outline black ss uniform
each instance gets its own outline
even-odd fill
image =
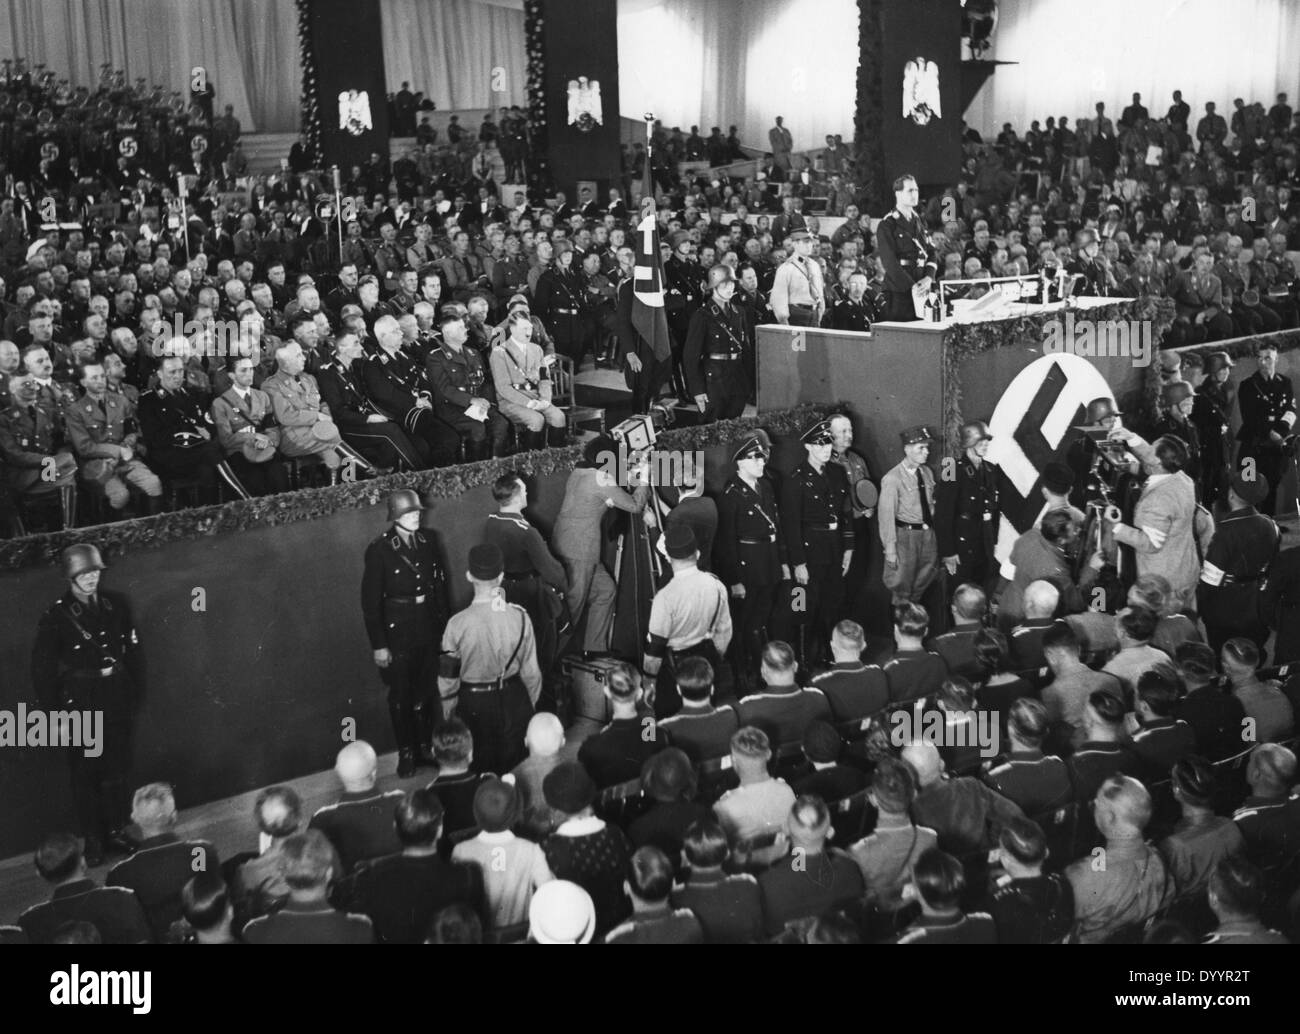
[[[956,464],[956,477],[952,480],[940,479],[936,486],[936,506],[935,521],[939,558],[958,556],[958,568],[951,581],[953,587],[968,582],[990,591],[999,574],[999,569],[994,557],[999,515],[998,501],[997,468],[986,461],[977,465],[964,455]]]
[[[131,719],[138,702],[140,666],[139,640],[125,596],[100,589],[94,602],[81,602],[71,590],[49,607],[39,620],[31,665],[36,698],[46,710],[103,711],[101,755],[90,759],[79,746],[69,749],[74,801],[82,834],[103,840],[128,821],[130,811]]]
[[[214,494],[216,486],[216,467],[225,457],[217,440],[207,401],[200,393],[186,386],[170,392],[161,388],[141,394],[137,409],[137,416],[143,441],[146,447],[149,468],[166,481],[195,478],[204,492]],[[206,440],[198,433],[201,428],[210,435]]]
[[[388,704],[399,748],[417,753],[430,744],[433,728],[441,717],[440,699],[436,681],[439,646],[448,615],[446,580],[431,537],[424,531],[412,532],[409,545],[394,525],[367,546],[361,593],[362,611],[372,650],[388,649],[392,657],[388,666],[380,669],[381,679],[388,689]]]
[[[836,299],[830,308],[829,325],[832,329],[863,332],[870,331],[872,320],[878,318],[873,305],[867,296],[858,303],[847,297]]]
[[[854,548],[853,513],[846,479],[842,466],[829,462],[819,473],[805,460],[783,483],[781,499],[781,522],[791,567],[806,563],[809,574],[808,584],[793,589],[792,608],[797,615],[801,606],[806,619],[800,634],[806,638],[800,659],[807,665],[823,658],[832,628],[840,620],[844,596],[843,553]]]
[[[480,355],[466,343],[458,352],[445,344],[428,355],[426,366],[429,380],[433,390],[434,410],[441,421],[455,430],[465,444],[465,461],[470,462],[504,454],[509,423],[494,405],[489,409],[486,422],[475,420],[464,413],[473,397],[490,399],[491,393],[484,362]]]
[[[319,391],[345,442],[378,468],[416,470],[422,467],[419,451],[399,426],[390,420],[379,423],[368,422],[369,415],[381,415],[366,395],[361,385],[360,371],[365,360],[357,357],[347,369],[338,357],[321,366],[316,375]]]
[[[1241,418],[1241,426],[1237,434],[1239,444],[1238,465],[1249,459],[1254,461],[1256,471],[1268,478],[1269,492],[1261,507],[1262,512],[1270,515],[1276,512],[1277,493],[1283,470],[1287,446],[1271,439],[1270,432],[1276,432],[1285,439],[1293,433],[1296,419],[1296,401],[1291,379],[1279,374],[1267,381],[1257,372],[1240,384],[1237,396]]]
[[[733,664],[742,693],[751,686],[767,637],[766,631],[782,576],[781,565],[784,545],[775,491],[767,478],[759,478],[756,488],[752,488],[738,475],[732,475],[718,500],[718,531],[714,547],[716,572],[726,586],[744,585],[745,598],[733,601]]]
[[[664,306],[673,346],[672,387],[677,394],[684,398],[689,394],[686,390],[686,381],[682,367],[683,351],[691,318],[704,302],[704,294],[701,286],[702,272],[695,262],[684,262],[675,253],[664,263]]]
[[[894,208],[881,220],[876,229],[876,248],[878,257],[885,275],[885,318],[892,321],[917,321],[912,295],[913,285],[928,276],[938,276],[938,262],[928,244],[926,230],[919,216],[915,214],[908,220]]]
[[[1206,382],[1196,391],[1191,421],[1196,428],[1200,450],[1200,502],[1210,508],[1225,494],[1229,481],[1229,462],[1231,454],[1228,413],[1231,407],[1230,399],[1220,386]]]
[[[690,317],[682,359],[689,396],[707,394],[708,400],[703,419],[708,421],[741,417],[751,392],[751,388],[744,366],[746,330],[744,314],[735,306],[711,300]]]
[[[1272,519],[1247,506],[1231,513],[1220,521],[1205,555],[1197,591],[1198,612],[1205,623],[1208,643],[1217,655],[1228,638],[1242,636],[1252,640],[1262,649],[1269,632],[1261,602],[1261,594],[1268,573],[1280,548],[1280,532]]]
[[[382,350],[366,361],[363,378],[365,392],[377,409],[396,423],[409,435],[420,455],[422,466],[444,466],[454,464],[458,439],[453,429],[438,419],[433,408],[420,408],[416,404],[418,398],[425,397],[432,401],[432,393],[424,369],[402,351],[391,356]]]

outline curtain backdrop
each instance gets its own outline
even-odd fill
[[[505,105],[526,105],[524,20],[521,0],[380,0],[385,63],[389,92],[396,92],[403,81],[410,82],[412,91],[422,91],[442,110],[496,108]]]
[[[245,132],[291,132],[297,129],[298,67],[294,30],[296,23],[293,0],[82,0],[0,0],[0,56],[23,56],[30,64],[41,63],[74,85],[98,86],[100,65],[106,62],[125,70],[132,85],[139,76],[188,96],[190,69],[200,65],[208,69],[216,92],[216,111],[230,103]]]
[[[697,124],[706,135],[712,126],[738,125],[742,143],[767,148],[767,132],[777,114],[783,115],[796,149],[821,146],[828,132],[852,138],[858,58],[858,16],[856,0],[619,0],[620,109],[626,118],[652,111],[667,126]]]
[[[1074,0],[1002,0],[993,58],[1020,63],[999,67],[969,109],[967,121],[987,137],[1009,120],[1022,134],[1031,121],[1049,116],[1092,117],[1096,101],[1105,101],[1107,115],[1114,121],[1138,91],[1152,116],[1164,116],[1172,102],[1172,89],[1180,89],[1192,110],[1192,131],[1207,101],[1215,101],[1219,113],[1229,120],[1235,96],[1272,106],[1276,92],[1287,92],[1294,107],[1300,90],[1300,3],[1290,0],[1141,0],[1092,0],[1085,6]]]

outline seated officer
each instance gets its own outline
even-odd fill
[[[926,650],[923,645],[929,626],[928,613],[917,603],[900,603],[894,607],[895,653],[884,666],[884,672],[888,680],[890,701],[896,703],[904,703],[930,695],[938,690],[947,674],[947,668],[942,658]]]
[[[393,810],[402,797],[400,790],[380,791],[376,787],[378,759],[372,747],[366,741],[358,740],[344,746],[337,754],[334,770],[344,790],[336,802],[322,806],[311,818],[308,828],[322,831],[337,851],[341,869],[339,878],[347,876],[358,862],[398,852],[402,848],[393,827]]]
[[[599,733],[583,742],[578,753],[578,758],[599,789],[640,778],[644,761],[666,746],[665,737],[646,736],[648,713],[643,714],[643,692],[638,674],[631,665],[620,662],[606,672],[604,692],[612,707],[612,719]]]
[[[1048,847],[1042,831],[1036,824],[1027,820],[1016,820],[1005,825],[999,839],[996,860],[1005,875],[998,879],[989,902],[989,911],[993,918],[1001,944],[1042,944],[1057,943],[1068,934],[1073,921],[1073,898],[1069,883],[1058,873],[1043,874],[1043,868],[1048,856]]]
[[[766,932],[770,937],[779,934],[789,923],[820,916],[829,911],[835,911],[859,900],[866,890],[860,869],[849,854],[826,844],[833,831],[830,814],[825,802],[815,795],[804,795],[796,800],[787,817],[783,834],[777,841],[789,850],[789,857],[778,860],[759,876]]]
[[[566,437],[566,416],[552,403],[553,387],[550,371],[552,357],[544,355],[541,347],[533,341],[533,323],[527,312],[515,309],[508,318],[508,337],[496,344],[490,355],[491,374],[500,413],[516,425],[520,434],[520,451],[539,449],[546,444],[563,445]]]
[[[754,726],[762,729],[777,746],[800,742],[809,724],[816,720],[831,721],[831,709],[821,689],[800,687],[796,681],[798,665],[790,644],[772,640],[764,649],[760,668],[763,687],[760,692],[749,695],[739,703],[737,711],[738,719],[743,726]]]
[[[504,455],[508,425],[505,418],[489,398],[492,390],[481,356],[471,347],[465,347],[470,335],[465,320],[456,313],[444,312],[439,321],[442,344],[429,353],[426,364],[436,415],[459,435],[464,446],[465,460],[469,462]]]
[[[1060,592],[1050,581],[1040,580],[1029,584],[1024,591],[1024,620],[1013,628],[1009,634],[1010,666],[1014,671],[1026,671],[1043,667],[1045,663],[1042,645],[1042,638],[1055,622],[1055,616],[1060,600]]]
[[[969,583],[959,585],[954,594],[951,609],[953,629],[926,642],[926,648],[942,657],[950,673],[971,678],[981,674],[973,649],[974,640],[983,627],[988,608],[987,596],[979,586]]]
[[[1247,768],[1247,778],[1251,793],[1233,815],[1245,841],[1247,855],[1255,864],[1271,870],[1294,856],[1300,848],[1300,795],[1290,794],[1298,773],[1296,756],[1289,748],[1276,744],[1260,744],[1251,754]]]
[[[803,753],[812,770],[808,773],[792,780],[792,786],[799,795],[816,795],[828,804],[834,804],[865,788],[868,781],[866,774],[859,769],[839,764],[845,744],[834,727],[824,721],[814,721],[807,726],[802,741]]]
[[[882,710],[889,702],[888,680],[880,666],[865,663],[861,658],[865,645],[865,633],[858,623],[846,619],[837,624],[831,638],[832,668],[813,676],[813,686],[825,695],[835,722],[851,721],[871,716]]]
[[[1141,770],[1141,764],[1133,750],[1124,743],[1123,719],[1124,713],[1123,704],[1112,694],[1104,690],[1098,690],[1090,694],[1084,713],[1084,741],[1078,745],[1068,762],[1076,801],[1085,805],[1091,800],[1103,782],[1109,777],[1120,773],[1135,775]]]
[[[1265,877],[1262,871],[1243,858],[1229,857],[1219,862],[1209,879],[1208,902],[1218,921],[1218,927],[1202,943],[1211,944],[1285,944],[1290,943],[1280,932],[1266,928],[1259,918],[1259,912],[1263,904],[1265,887]]]
[[[783,828],[790,808],[795,803],[795,794],[785,781],[772,776],[767,768],[772,755],[770,740],[762,730],[750,725],[737,730],[731,741],[732,766],[739,780],[739,786],[723,795],[714,806],[714,812],[733,846],[740,841]]]
[[[697,763],[724,756],[729,752],[731,738],[740,726],[736,712],[730,704],[715,706],[713,702],[714,672],[708,661],[700,657],[685,657],[675,668],[676,685],[682,701],[682,709],[675,714],[659,720],[658,728],[669,737],[674,746],[684,751],[693,763]]]
[[[44,839],[35,853],[35,865],[40,876],[54,888],[50,901],[31,906],[17,920],[31,944],[50,944],[58,927],[69,921],[91,922],[98,930],[104,944],[129,944],[150,942],[154,939],[144,911],[134,891],[121,887],[101,887],[89,878],[80,839],[68,833],[53,833]]]
[[[952,856],[937,849],[930,849],[918,858],[913,868],[907,896],[921,905],[921,915],[897,940],[897,944],[998,944],[997,932],[992,917],[984,912],[963,913],[960,903],[966,888],[966,878],[960,862]]]
[[[1013,702],[1007,725],[1011,748],[1007,755],[984,776],[985,782],[996,791],[1022,808],[1027,815],[1034,816],[1067,804],[1071,799],[1072,789],[1067,765],[1056,755],[1043,756],[1042,745],[1049,728],[1046,707],[1036,700],[1022,698]]]
[[[1180,690],[1176,677],[1171,669],[1159,668],[1142,674],[1138,680],[1134,718],[1137,726],[1130,734],[1133,749],[1141,763],[1144,780],[1149,783],[1168,779],[1173,765],[1196,749],[1195,735],[1190,725],[1174,716],[1174,705]]]

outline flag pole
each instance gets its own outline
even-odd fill
[[[652,172],[652,157],[653,153],[652,128],[655,118],[653,112],[646,112],[643,117],[645,122],[646,140],[646,153],[645,166],[643,172],[642,200],[641,207],[643,219],[648,213],[645,205],[647,197],[653,203],[655,199],[655,190]]]

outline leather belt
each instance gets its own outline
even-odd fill
[[[737,354],[710,354],[705,357],[709,360],[720,361],[728,361],[737,360],[741,357]]]
[[[460,685],[461,691],[466,691],[479,693],[496,691],[502,689],[506,679],[502,679],[489,682],[468,682],[462,681]]]
[[[415,596],[386,596],[385,601],[391,603],[410,605],[416,605],[426,603],[427,596],[423,594]]]
[[[742,545],[766,545],[776,542],[776,536],[772,535],[765,539],[739,539],[738,543]]]
[[[110,666],[98,669],[75,669],[67,671],[65,676],[73,678],[94,679],[106,678],[113,675],[118,669],[116,664]]]
[[[814,306],[810,304],[802,304],[790,303],[789,308],[804,311],[811,311]]]
[[[819,531],[834,531],[838,529],[838,522],[833,521],[829,523],[810,523],[806,522],[802,525],[805,529]]]
[[[930,530],[931,524],[923,523],[918,524],[908,523],[896,520],[895,523],[896,528],[900,528],[921,531]]]
[[[1219,586],[1230,585],[1242,585],[1255,583],[1261,581],[1265,576],[1264,572],[1259,574],[1244,576],[1236,576],[1225,574]]]
[[[565,308],[556,308],[550,311],[555,313],[566,314],[570,315],[577,314],[577,310],[573,309]]]

